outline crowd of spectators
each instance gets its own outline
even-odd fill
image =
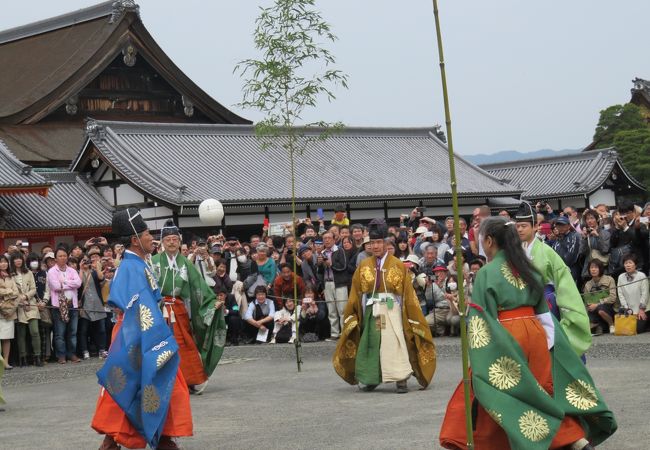
[[[343,309],[347,300],[353,274],[360,261],[371,254],[365,225],[358,223],[351,224],[342,207],[338,207],[329,225],[323,220],[300,219],[296,223],[296,243],[289,223],[279,235],[270,235],[266,224],[259,234],[242,239],[220,235],[185,239],[180,250],[196,267],[224,305],[229,344],[264,342],[279,343],[293,342],[299,334],[301,341],[336,340],[341,332]],[[38,255],[19,240],[0,256],[0,343],[7,370],[12,364],[41,366],[46,362],[75,363],[93,356],[105,359],[109,347],[114,314],[107,304],[111,282],[123,251],[120,244],[110,244],[103,236],[73,246],[43,247]],[[650,295],[648,290],[650,203],[641,208],[623,200],[614,210],[602,204],[581,212],[570,206],[556,212],[545,202],[537,202],[538,239],[555,250],[568,266],[577,285],[582,290],[594,335],[613,332],[614,314],[635,314],[639,333],[645,331],[648,322],[645,310]],[[400,216],[399,223],[389,227],[388,247],[390,252],[402,260],[411,274],[422,311],[435,336],[458,335],[460,323],[458,300],[459,278],[463,278],[464,294],[470,300],[476,273],[486,263],[478,233],[481,220],[493,214],[488,206],[474,209],[471,219],[460,218],[460,248],[464,262],[461,268],[456,267],[453,217],[437,219],[426,216],[425,208],[416,208],[409,214]],[[504,210],[497,214],[510,217],[509,212]]]

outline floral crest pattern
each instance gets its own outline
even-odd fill
[[[491,336],[486,320],[477,316],[470,317],[468,328],[468,339],[470,348],[475,349],[481,348],[487,346],[491,340]]]
[[[156,365],[157,369],[159,369],[165,365],[171,358],[173,356],[173,352],[169,350],[165,350],[157,356],[156,361]]]
[[[543,440],[549,435],[550,431],[548,423],[546,419],[534,411],[530,410],[525,412],[519,419],[519,427],[522,434],[531,441],[536,442]]]
[[[582,380],[575,380],[566,387],[566,400],[574,407],[581,410],[588,410],[595,407],[597,404],[597,398],[595,388],[590,384]]]
[[[501,266],[500,270],[505,279],[512,285],[520,290],[524,290],[527,286],[525,281],[519,277],[514,275],[508,264],[504,262]]]
[[[142,399],[142,408],[145,413],[153,413],[157,412],[160,406],[160,398],[156,389],[154,385],[147,385],[144,389]]]
[[[112,395],[118,394],[125,388],[126,384],[126,380],[125,375],[121,367],[112,367],[109,373],[107,382],[105,387],[108,392]]]
[[[506,356],[502,356],[496,360],[493,364],[491,364],[488,370],[488,377],[491,384],[499,390],[506,390],[516,386],[521,380],[521,365],[511,358]]]
[[[150,309],[146,306],[141,304],[139,307],[140,319],[140,327],[143,332],[148,330],[152,327],[154,322],[152,313]]]

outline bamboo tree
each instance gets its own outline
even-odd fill
[[[450,175],[454,221],[455,253],[457,270],[462,272],[463,262],[459,221],[459,210],[453,144],[453,137],[444,59],[442,39],[437,0],[433,0],[433,4],[437,41],[445,115]],[[461,333],[461,353],[463,377],[467,441],[467,448],[470,450],[474,449],[473,428],[472,423],[470,393],[470,385],[467,330],[466,325],[466,305],[464,293],[464,280],[461,275],[458,280],[459,313],[461,317],[460,329]]]
[[[314,8],[315,0],[275,0],[272,6],[260,9],[260,14],[256,20],[256,28],[253,35],[255,47],[262,55],[260,59],[246,59],[236,64],[235,71],[246,77],[243,89],[243,100],[239,106],[256,109],[267,115],[254,126],[263,150],[282,148],[288,153],[290,173],[292,222],[291,230],[294,237],[293,262],[294,317],[296,324],[296,336],[295,343],[297,367],[301,371],[301,347],[299,332],[296,259],[298,238],[296,230],[296,198],[295,157],[303,154],[310,144],[326,139],[332,132],[339,131],[342,127],[341,123],[332,124],[317,122],[299,125],[304,109],[316,107],[318,99],[324,96],[329,101],[336,99],[332,89],[339,85],[347,88],[347,75],[333,68],[336,58],[320,43],[324,41],[334,42],[337,38],[331,31],[331,27]]]

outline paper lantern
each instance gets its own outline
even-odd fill
[[[222,220],[224,216],[224,212],[223,205],[218,200],[214,199],[205,199],[199,206],[198,210],[200,219],[203,224],[210,226],[216,226],[221,225]]]

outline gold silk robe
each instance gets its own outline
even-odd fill
[[[410,363],[416,378],[422,387],[427,387],[432,379],[436,366],[436,353],[431,332],[423,315],[407,269],[398,258],[388,255],[382,268],[383,273],[376,293],[391,293],[401,298],[402,325]],[[375,289],[376,257],[365,258],[358,266],[353,276],[352,285],[344,312],[344,326],[333,357],[333,366],[338,375],[350,384],[356,384],[355,369],[355,360],[362,333],[363,313],[366,304],[363,304],[364,294],[370,297]]]

